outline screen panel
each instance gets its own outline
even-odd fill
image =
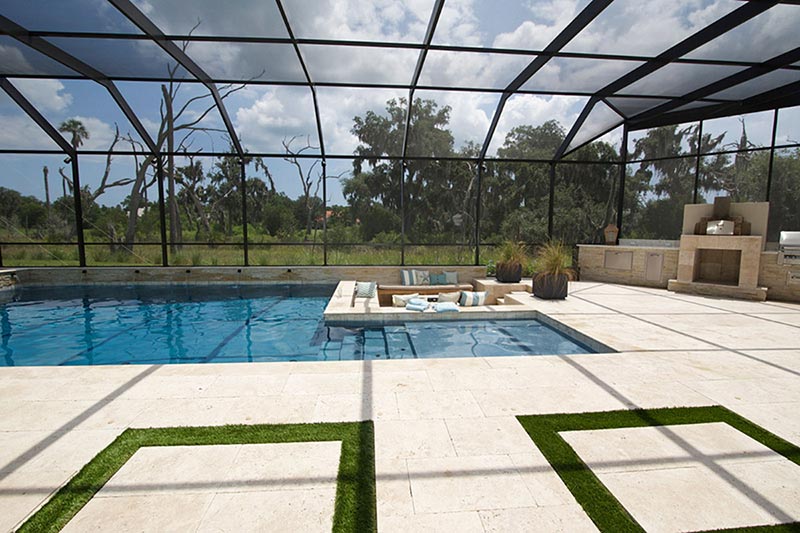
[[[72,166],[64,161],[64,155],[40,155],[0,154],[0,237],[3,266],[78,266],[78,258],[76,221],[72,188]]]

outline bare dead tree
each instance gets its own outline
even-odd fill
[[[256,171],[263,170],[268,181],[269,185],[269,189],[271,194],[276,194],[276,188],[274,180],[270,170],[261,157],[257,157],[255,160],[255,165]]]
[[[198,189],[205,178],[203,173],[202,165],[194,160],[195,156],[187,153],[188,165],[177,170],[175,177],[176,183],[182,187],[182,192],[187,196],[188,200],[184,205],[185,211],[188,219],[196,218],[196,237],[200,235],[201,225],[207,236],[211,234],[210,218],[206,207],[199,194]]]
[[[306,144],[298,149],[293,148],[292,144],[299,136],[293,136],[288,141],[284,138],[282,142],[286,155],[283,159],[290,164],[296,169],[298,178],[303,192],[303,203],[306,213],[306,221],[305,236],[307,240],[311,234],[311,230],[314,206],[312,202],[312,198],[316,197],[320,188],[323,177],[321,172],[314,172],[319,160],[315,160],[310,167],[304,170],[300,162],[300,155],[309,150],[315,150],[319,148],[311,145],[309,136],[306,137]],[[314,192],[312,196],[312,188]]]

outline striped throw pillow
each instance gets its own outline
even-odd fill
[[[376,282],[356,282],[356,298],[371,298],[375,296],[376,286]]]
[[[485,305],[486,299],[486,291],[479,292],[461,291],[461,295],[459,303],[462,307],[479,306]]]
[[[401,285],[407,286],[414,285],[414,278],[412,270],[401,270]]]

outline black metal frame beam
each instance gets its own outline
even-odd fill
[[[407,103],[401,153],[400,197],[401,235],[401,264],[404,264],[405,250],[405,189],[404,184],[406,177],[407,166],[406,161],[412,116],[413,112],[414,96],[424,65],[444,4],[444,0],[436,0],[432,10],[422,47],[418,56],[411,82],[409,88],[409,94]]]
[[[618,243],[623,231],[623,221],[624,201],[626,182],[627,171],[628,141],[628,129],[626,125],[623,126],[622,141],[620,151],[621,159],[619,185],[617,204],[617,210],[616,223],[618,231],[617,238],[617,243]]]
[[[693,188],[693,198],[692,203],[696,204],[698,201],[699,184],[700,180],[703,134],[703,121],[701,120],[698,124],[697,146],[695,153],[696,157],[695,172]]]
[[[567,44],[611,4],[613,0],[592,0],[570,23],[567,27],[562,30],[545,49],[548,55],[543,55],[536,58],[506,87],[499,101],[480,152],[479,161],[484,160],[506,102],[510,96],[516,92],[549,61],[551,57]]]
[[[765,92],[751,97],[736,103],[714,105],[680,111],[675,111],[645,120],[638,121],[635,125],[631,125],[631,129],[639,130],[661,126],[723,117],[795,106],[800,105],[800,80]]]
[[[315,81],[314,86],[320,88],[340,88],[407,90],[412,87],[407,84],[384,83],[340,82],[323,82]],[[415,90],[426,91],[459,92],[494,94],[502,94],[506,88],[488,88],[464,86],[426,85],[417,85]],[[310,87],[306,81],[265,81],[218,78],[215,82],[227,84],[241,84],[272,87]],[[564,96],[574,96],[591,97],[595,93],[586,91],[564,91],[530,90],[520,89],[514,94],[521,95]],[[51,75],[15,74],[12,78],[25,79],[76,79],[81,80],[90,79],[84,76],[72,75],[59,75],[55,77]],[[138,82],[163,82],[176,81],[166,77],[155,77],[145,78],[125,76],[113,76],[113,81]],[[666,95],[627,94],[614,96],[617,98],[648,99],[659,100],[670,99],[681,100],[681,95]],[[736,100],[713,98],[704,98],[699,101],[714,103],[736,103]],[[188,84],[203,82],[193,79],[179,80]]]
[[[775,144],[777,133],[779,114],[779,110],[775,108],[773,119],[770,150],[768,166],[768,172],[765,196],[765,201],[770,202],[772,179],[774,166],[775,150]]]
[[[289,19],[281,0],[275,0],[296,55],[297,59],[300,64],[312,96],[313,107],[320,149],[320,154],[322,173],[323,215],[323,265],[327,265],[327,173],[326,154],[317,95],[316,88],[309,71],[299,46],[298,41],[291,26]]]
[[[615,95],[621,90],[644,78],[659,69],[674,62],[681,57],[773,7],[779,2],[772,0],[761,0],[746,3],[678,43],[647,62],[600,89],[593,98],[589,101],[555,153],[554,159],[558,160],[564,155],[578,131],[582,126],[594,106],[600,99]]]
[[[108,0],[109,2],[177,62],[183,68],[208,88],[223,121],[232,143],[239,157],[243,158],[245,154],[214,80],[179,47],[173,41],[169,41],[160,29],[129,0]]]
[[[595,59],[615,61],[637,61],[644,62],[654,58],[655,56],[567,51],[549,52],[545,50],[537,50],[513,48],[502,48],[439,44],[431,44],[428,48],[432,51],[528,56],[547,55],[554,57],[585,59]],[[419,50],[425,47],[421,42],[372,41],[336,39],[295,38],[296,42],[300,45],[398,49]],[[294,44],[291,38],[222,35],[218,36],[167,34],[164,39],[182,42],[204,42],[256,44]],[[123,40],[151,40],[150,36],[143,34],[119,34],[103,32],[41,31],[31,31],[33,35],[42,37]],[[722,59],[698,58],[677,58],[674,63],[748,67],[758,65],[759,62]],[[788,66],[792,70],[800,70],[800,66]]]
[[[670,101],[628,118],[630,122],[634,127],[638,121],[643,121],[673,111],[688,102],[693,102],[697,100],[720,92],[774,71],[785,65],[800,61],[800,47],[767,60],[762,64],[736,73],[704,86],[684,95],[680,102]]]
[[[426,32],[422,48],[418,57],[411,83],[409,87],[409,94],[406,111],[405,124],[401,155],[404,162],[407,154],[408,141],[412,112],[414,94],[433,38],[437,24],[444,6],[444,0],[436,0],[429,22]]]

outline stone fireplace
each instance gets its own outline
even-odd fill
[[[684,219],[684,233],[681,237],[677,274],[677,279],[668,281],[668,289],[677,292],[681,292],[758,300],[766,300],[767,288],[758,287],[759,269],[766,231],[766,219],[768,215],[768,203],[744,203],[731,205],[731,211],[740,206],[739,212],[745,212],[752,221],[752,235],[722,235],[694,234],[699,221],[706,221],[711,214],[711,204],[697,204],[685,206]]]
[[[680,247],[677,279],[669,281],[668,288],[673,291],[761,300],[766,300],[766,289],[757,286],[762,246],[762,238],[757,236],[687,235],[682,235]]]

